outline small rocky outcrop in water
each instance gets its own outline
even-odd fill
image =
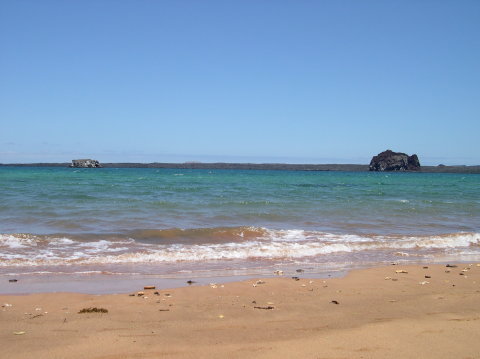
[[[70,167],[81,168],[97,168],[101,167],[100,163],[96,160],[88,159],[79,159],[77,160],[72,160],[72,165],[71,163]]]
[[[407,154],[398,152],[394,152],[390,150],[386,150],[373,157],[370,163],[369,168],[370,171],[414,171],[420,169],[420,163],[417,155],[415,154],[408,156]]]

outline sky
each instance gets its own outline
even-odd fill
[[[209,162],[368,163],[373,155],[387,149],[418,155],[422,164],[480,165],[480,1],[476,0],[330,0],[244,0],[240,1],[156,0],[0,0],[0,163],[67,162],[75,158],[93,158],[103,162],[173,162],[196,161]]]

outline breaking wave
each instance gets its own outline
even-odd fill
[[[424,236],[415,236],[335,234],[317,231],[295,230],[278,230],[256,227],[221,227],[213,228],[150,230],[141,230],[119,235],[92,235],[72,236],[62,235],[0,234],[0,266],[34,266],[124,263],[160,263],[205,261],[298,259],[302,258],[326,256],[337,253],[361,253],[381,251],[397,252],[404,251],[426,252],[431,251],[465,250],[469,248],[478,248],[480,244],[480,233],[459,233]]]

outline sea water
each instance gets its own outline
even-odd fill
[[[396,262],[480,261],[480,175],[424,173],[267,171],[253,170],[193,170],[138,168],[112,168],[88,169],[33,167],[0,167],[0,275],[5,276],[58,274],[75,275],[98,273],[110,275],[154,275],[169,278],[191,278],[228,276],[272,275],[275,269],[287,270],[302,269],[311,275]]]

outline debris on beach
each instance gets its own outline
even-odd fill
[[[423,269],[428,269],[430,267],[427,266],[423,266]]]
[[[305,271],[302,269],[297,269],[296,272],[298,273],[302,273]]]
[[[418,283],[421,285],[423,285],[431,283],[427,281],[423,281]]]
[[[294,279],[296,281],[300,280],[300,278],[295,276],[291,278]]]
[[[432,277],[428,275],[423,276],[428,279],[429,279]]]
[[[253,282],[253,287],[256,287],[258,285],[265,284],[266,282],[262,280],[257,280],[254,284]]]
[[[216,287],[217,289],[217,284],[215,283],[210,283],[210,287],[215,289]]]
[[[384,280],[391,280],[392,278],[387,276],[387,277],[384,278]]]
[[[155,295],[159,296],[161,294],[157,291],[155,291],[154,294]]]
[[[274,307],[272,306],[254,306],[254,309],[270,310],[274,309]]]
[[[280,275],[278,276],[283,275],[284,275],[284,272],[281,270],[277,270],[273,273],[276,275]]]
[[[338,305],[340,303],[336,300],[332,300],[331,303]]]
[[[15,283],[19,281],[16,279],[10,279],[9,282],[11,283]]]
[[[156,289],[156,287],[152,285],[148,285],[150,286],[144,286],[144,290],[149,290]]]
[[[458,266],[457,265],[453,265],[447,264],[446,267],[449,268],[457,268]]]
[[[223,319],[224,317],[225,316],[221,314],[217,317],[220,319]]]
[[[139,296],[139,297],[144,295],[144,292],[143,291],[139,291],[138,293],[137,291],[137,296]]]
[[[189,279],[186,283],[189,285],[191,285],[197,282],[190,280]]]
[[[18,332],[13,332],[14,335],[23,335],[27,333],[24,331],[16,331]]]
[[[108,313],[108,310],[104,308],[92,307],[88,307],[90,308],[84,308],[79,311],[78,314],[91,313]]]
[[[395,273],[408,273],[408,271],[404,270],[396,270]]]

